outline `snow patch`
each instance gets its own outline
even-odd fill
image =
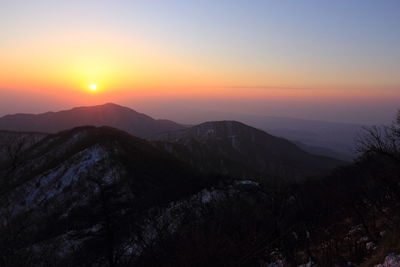
[[[314,266],[314,262],[310,260],[310,261],[304,264],[299,265],[296,267],[310,267]]]
[[[285,261],[280,259],[281,260],[277,260],[273,262],[268,264],[267,267],[284,267],[285,265]]]
[[[259,183],[249,180],[242,180],[240,181],[235,181],[235,185],[248,185],[259,186]]]
[[[98,145],[95,145],[76,154],[64,162],[45,173],[39,175],[29,182],[24,184],[16,193],[15,197],[18,198],[22,195],[26,195],[25,196],[14,209],[14,214],[27,209],[31,209],[39,206],[45,201],[61,195],[69,187],[74,185],[78,179],[88,177],[96,173],[101,174],[100,178],[106,183],[112,183],[118,176],[115,169],[105,169],[105,173],[98,170],[103,169],[105,162],[108,158],[108,152],[102,147]]]
[[[237,142],[237,137],[239,136],[235,135],[231,135],[233,136],[228,136],[228,137],[231,141],[232,147],[238,151],[240,151],[240,146],[238,140]]]
[[[374,266],[377,267],[400,267],[400,255],[390,254],[387,256],[386,257],[384,263],[376,265]]]

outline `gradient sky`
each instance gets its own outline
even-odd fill
[[[208,110],[219,112],[282,116],[345,122],[384,123],[392,120],[396,109],[400,107],[400,1],[396,0],[276,1],[240,0],[125,1],[57,0],[0,0],[0,114],[23,112],[39,112],[67,108],[77,105],[88,105],[113,102],[129,106],[154,116],[190,121],[190,117],[179,116],[184,110],[187,114]],[[92,83],[99,85],[97,92],[90,92],[88,86]]]

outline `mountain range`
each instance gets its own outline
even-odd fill
[[[276,177],[282,180],[287,177],[291,180],[302,179],[309,176],[319,175],[337,166],[344,165],[342,161],[327,157],[313,155],[303,150],[293,143],[283,138],[275,137],[265,132],[236,121],[213,121],[194,126],[183,125],[167,120],[157,120],[128,108],[109,103],[99,106],[75,108],[67,111],[51,112],[36,115],[24,114],[8,115],[0,119],[0,130],[17,131],[28,131],[52,133],[86,125],[97,126],[107,126],[116,128],[138,137],[153,141],[159,147],[169,152],[179,159],[204,172],[216,173],[243,178],[251,178],[270,179]]]
[[[282,117],[275,117],[222,113],[217,112],[202,114],[194,117],[193,121],[186,124],[177,123],[170,120],[157,120],[129,108],[110,103],[103,105],[88,107],[80,107],[58,112],[49,112],[35,115],[31,114],[20,114],[8,115],[0,118],[0,130],[28,131],[53,133],[75,127],[88,125],[101,126],[105,125],[123,130],[136,136],[148,139],[156,137],[165,132],[182,129],[190,125],[201,124],[206,118],[211,121],[222,120],[233,120],[241,122],[279,137],[285,138],[295,143],[304,150],[312,154],[337,158],[346,161],[350,161],[357,157],[354,146],[356,140],[359,136],[363,126],[358,124],[338,123],[297,119]]]
[[[197,124],[205,121],[226,120],[232,120],[239,121],[251,126],[265,131],[273,135],[285,138],[295,142],[305,150],[311,153],[328,156],[333,156],[340,159],[350,161],[358,156],[355,150],[355,141],[363,131],[363,127],[367,127],[371,125],[364,124],[323,121],[285,117],[259,115],[223,112],[216,110],[189,110],[188,112],[180,113],[178,111],[165,113],[176,120],[188,123]],[[156,110],[155,114],[162,114],[160,110]],[[163,108],[167,110],[168,106]]]
[[[251,266],[328,266],[355,266],[368,261],[367,257],[377,254],[388,255],[393,248],[393,238],[386,239],[385,231],[391,231],[388,235],[397,237],[395,222],[390,214],[399,210],[398,157],[389,158],[369,154],[350,165],[336,159],[310,154],[292,142],[236,121],[212,121],[191,126],[155,119],[112,103],[101,106],[74,109],[67,111],[37,115],[12,115],[0,118],[0,122],[5,126],[0,132],[0,266],[72,266],[144,266]],[[125,114],[122,120],[118,118],[118,114]],[[81,124],[98,124],[83,127]],[[74,120],[79,115],[83,118]]]
[[[41,114],[22,114],[6,115],[0,119],[0,130],[21,131],[37,132],[54,133],[80,126],[85,126],[89,125],[96,126],[108,126],[123,130],[133,135],[144,138],[149,138],[157,134],[168,131],[182,129],[184,126],[168,120],[156,120],[146,115],[125,107],[110,103],[107,104],[89,107],[79,107],[68,110],[56,112],[49,112]]]
[[[254,179],[259,178],[272,179],[272,177],[282,180],[286,179],[293,180],[300,179],[308,176],[319,175],[340,165],[344,165],[344,162],[327,157],[313,155],[306,152],[293,143],[283,138],[273,136],[263,131],[235,121],[218,121],[204,123],[177,131],[169,132],[160,137],[163,142],[157,143],[163,148],[174,155],[178,158],[191,164],[202,170],[206,170],[210,172],[219,172],[230,176],[244,179],[250,177]]]

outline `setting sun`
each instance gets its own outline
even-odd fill
[[[91,84],[90,83],[89,88],[91,91],[96,91],[97,89],[97,85],[95,84]]]

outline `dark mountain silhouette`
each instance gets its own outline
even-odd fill
[[[41,114],[22,114],[6,115],[0,119],[0,130],[31,132],[41,132],[54,133],[76,127],[89,125],[96,126],[108,126],[123,130],[131,134],[142,138],[154,140],[166,133],[187,128],[188,127],[169,120],[157,120],[129,108],[110,103],[102,105],[89,107],[80,107],[58,112],[49,112]],[[342,159],[347,157],[324,148],[308,146],[304,143],[300,142],[295,143],[301,148],[309,153],[314,154]],[[270,127],[274,125],[272,121]],[[294,141],[294,136],[291,136]]]
[[[49,135],[44,133],[28,132],[1,131],[0,132],[0,165],[5,163],[7,161],[12,161],[16,164],[24,152],[24,150],[28,148],[39,141]]]
[[[9,167],[5,164],[0,166],[0,230],[1,266],[28,266],[17,261],[18,256],[7,254],[10,247],[27,252],[34,248],[37,259],[29,259],[31,266],[40,266],[35,264],[36,260],[45,266],[56,266],[50,257],[65,255],[68,261],[68,255],[73,254],[76,249],[88,252],[87,262],[98,260],[103,262],[114,261],[109,253],[115,253],[132,242],[132,246],[141,244],[140,235],[146,226],[145,219],[150,208],[164,205],[170,202],[194,194],[206,186],[208,179],[189,166],[177,160],[169,154],[156,148],[147,141],[132,136],[119,130],[107,127],[81,127],[59,133],[50,135],[27,149],[17,169]],[[53,255],[42,259],[40,253],[49,253]],[[9,262],[1,262],[8,257]],[[217,182],[213,177],[210,181]]]
[[[167,133],[159,138],[165,142],[158,143],[159,145],[182,160],[188,162],[204,171],[224,173],[235,177],[246,178],[258,178],[262,177],[270,179],[273,177],[286,178],[292,181],[306,176],[319,175],[331,169],[344,164],[342,161],[327,157],[313,155],[304,151],[294,144],[287,140],[273,136],[265,132],[236,121],[219,121],[215,122],[207,122],[199,125],[173,132]]]
[[[35,115],[31,114],[22,114],[8,115],[0,118],[0,130],[21,131],[28,131],[54,133],[80,126],[92,125],[93,126],[108,126],[120,129],[139,137],[145,138],[149,138],[160,133],[184,128],[184,126],[168,120],[156,120],[146,115],[125,107],[110,103],[102,105],[89,107],[79,107],[68,110],[56,112],[49,112]]]
[[[323,153],[322,155],[331,157],[333,151],[343,160],[350,161],[354,159],[358,156],[355,151],[355,139],[357,139],[363,128],[367,124],[345,123],[313,120],[285,117],[267,116],[263,115],[247,114],[224,112],[216,110],[189,109],[185,112],[178,112],[179,108],[172,106],[163,108],[167,117],[179,121],[195,124],[207,121],[232,120],[241,122],[251,126],[265,131],[275,136],[282,137],[291,141],[298,142],[308,146],[326,148],[332,151],[330,151],[318,149],[318,153]]]

